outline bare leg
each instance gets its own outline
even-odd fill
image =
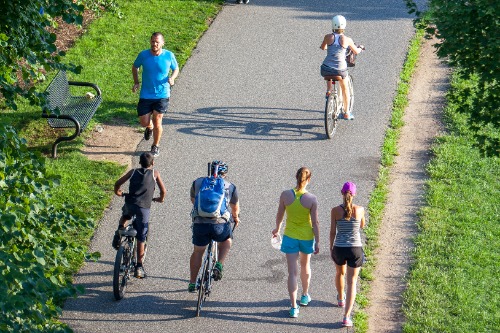
[[[332,91],[332,82],[331,80],[327,80],[327,91]]]
[[[301,269],[300,274],[301,278],[302,290],[302,294],[304,295],[308,294],[308,290],[310,283],[311,276],[310,259],[311,255],[309,254],[300,253],[300,261]]]
[[[151,129],[153,129],[152,115],[153,114],[149,113],[148,114],[140,116],[139,117],[139,121],[141,126],[143,127],[147,127]]]
[[[138,240],[137,245],[137,264],[142,264],[143,262],[145,250],[145,243],[143,242],[139,242]]]
[[[346,304],[345,311],[345,317],[350,317],[353,307],[356,295],[357,285],[357,280],[360,269],[360,267],[357,268],[347,267],[347,273],[346,277],[347,281]]]
[[[299,253],[287,253],[286,255],[288,270],[288,290],[290,298],[291,307],[297,307],[296,302],[297,304],[297,295],[298,285],[297,281],[298,275],[298,263]]]
[[[345,265],[336,265],[336,269],[335,284],[337,291],[337,300],[342,299],[343,299],[344,292],[345,288],[345,281],[346,267],[347,265],[343,264]]]
[[[190,283],[195,283],[202,262],[203,256],[206,246],[196,246],[195,244],[193,251],[193,252],[190,258]]]
[[[153,143],[151,144],[158,146],[158,145],[160,141],[163,130],[162,123],[163,114],[156,111],[153,111],[152,119],[153,129]]]
[[[227,255],[228,254],[232,244],[232,239],[230,238],[229,237],[226,241],[218,243],[218,261],[223,264]]]

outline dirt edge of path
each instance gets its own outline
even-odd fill
[[[367,310],[369,332],[401,332],[405,319],[402,309],[403,300],[402,295],[406,288],[406,276],[411,263],[411,255],[414,247],[412,240],[417,231],[417,213],[424,203],[424,188],[427,177],[425,169],[431,157],[431,146],[437,135],[444,130],[441,121],[442,110],[445,104],[445,94],[448,89],[450,69],[437,57],[434,46],[435,40],[425,40],[422,45],[416,70],[412,78],[409,96],[409,103],[403,118],[405,125],[402,129],[398,145],[399,153],[390,172],[389,192],[383,219],[379,231],[379,246],[375,252],[377,263],[369,295],[370,305]]]

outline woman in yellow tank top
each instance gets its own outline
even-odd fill
[[[311,276],[310,259],[312,253],[316,254],[319,253],[319,225],[317,209],[317,201],[316,196],[306,191],[306,187],[309,183],[311,178],[311,173],[309,169],[305,167],[301,167],[296,174],[297,184],[295,188],[281,192],[278,210],[276,218],[276,228],[272,231],[273,237],[277,237],[280,231],[285,213],[286,213],[286,224],[281,249],[286,255],[288,270],[288,288],[291,304],[289,315],[294,318],[298,317],[299,311],[299,307],[297,303],[298,279],[298,263],[300,260],[300,275],[302,287],[302,295],[300,301],[300,305],[307,306],[311,300],[311,298],[308,292]]]

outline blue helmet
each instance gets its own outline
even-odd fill
[[[213,175],[216,167],[217,167],[217,175],[222,175],[227,173],[228,172],[228,168],[227,164],[222,161],[217,160],[213,160],[215,161],[212,161],[210,167],[210,171],[211,175]]]

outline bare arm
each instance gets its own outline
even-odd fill
[[[335,208],[332,208],[331,213],[331,220],[330,239],[330,250],[333,249],[333,246],[336,235],[336,217]]]
[[[238,202],[235,204],[230,203],[231,210],[231,214],[235,223],[235,227],[239,225],[240,220],[239,219],[239,215],[240,211],[239,202]]]
[[[357,207],[357,210],[358,216],[362,216],[360,218],[361,222],[360,223],[360,228],[364,228],[366,223],[365,219],[365,215],[364,208],[360,206]]]
[[[168,80],[170,85],[173,86],[175,84],[175,80],[177,77],[179,73],[179,69],[178,68],[174,70]]]
[[[134,84],[132,90],[133,94],[134,93],[138,90],[140,83],[138,77],[138,68],[136,68],[133,64],[132,69],[132,73]]]
[[[156,182],[159,188],[160,192],[160,196],[156,198],[152,198],[154,199],[152,200],[160,203],[163,203],[166,195],[166,189],[164,184],[161,178],[160,174],[157,170],[153,171],[155,172]]]
[[[320,238],[319,231],[319,222],[318,217],[317,200],[315,196],[314,199],[310,212],[313,230],[314,235],[315,239],[315,245],[314,254],[318,254],[319,252],[319,242]]]
[[[284,216],[285,212],[284,193],[285,192],[283,192],[280,197],[278,209],[276,216],[276,228],[272,230],[273,237],[275,237],[279,234]]]
[[[125,182],[129,180],[133,173],[134,169],[130,170],[123,176],[115,182],[114,189],[114,193],[118,196],[122,196],[123,192],[120,188]]]
[[[354,43],[354,41],[350,38],[348,38],[348,46],[355,54],[359,54],[364,49],[360,47],[357,47]]]

